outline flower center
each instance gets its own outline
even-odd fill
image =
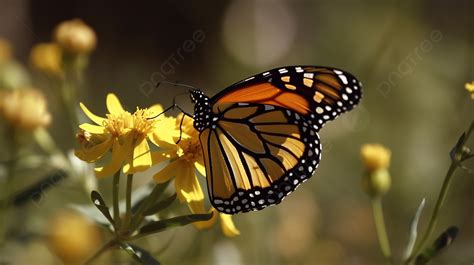
[[[202,149],[200,143],[196,140],[192,138],[188,138],[190,139],[182,139],[178,144],[179,148],[180,146],[180,150],[178,153],[179,157],[190,163],[193,163],[202,159]]]
[[[131,132],[136,133],[135,137],[145,136],[153,130],[156,121],[148,118],[150,116],[148,109],[138,109],[132,114],[126,111],[119,114],[107,114],[107,118],[104,122],[104,127],[115,137],[119,137]]]
[[[147,109],[139,109],[137,108],[136,112],[132,115],[133,121],[133,130],[140,135],[144,136],[151,132],[154,128],[156,121],[156,120],[148,118],[148,117],[152,116],[149,110]]]

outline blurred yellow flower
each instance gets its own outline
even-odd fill
[[[153,160],[157,163],[166,160],[172,160],[169,164],[154,176],[156,183],[165,183],[175,176],[175,187],[178,199],[182,202],[186,202],[193,213],[206,213],[204,205],[204,194],[198,179],[197,172],[203,176],[206,174],[203,162],[203,157],[202,150],[199,139],[199,132],[193,127],[193,119],[187,116],[181,114],[176,120],[175,127],[179,129],[181,121],[184,118],[181,128],[182,132],[182,137],[174,149],[170,149],[163,152],[157,152],[153,154]],[[220,217],[222,230],[225,235],[231,237],[239,235],[240,233],[233,223],[231,215],[220,213],[212,207],[213,216],[210,220],[194,223],[195,227],[202,229],[209,228],[215,224],[218,216]],[[175,136],[175,141],[179,140]]]
[[[390,163],[391,151],[383,146],[379,144],[364,144],[361,148],[361,156],[365,166],[368,171],[372,171],[378,169],[384,168],[388,168]]]
[[[366,171],[363,176],[362,181],[362,186],[365,192],[369,194],[372,197],[376,197],[384,195],[390,189],[391,183],[391,177],[388,169],[390,162],[391,155],[391,151],[385,147],[379,144],[366,144],[361,147],[361,156],[366,168]]]
[[[122,166],[124,174],[131,174],[148,169],[152,164],[152,157],[148,140],[157,146],[168,146],[172,145],[165,139],[171,139],[180,133],[174,127],[174,119],[172,120],[173,127],[169,127],[170,122],[170,118],[161,116],[155,119],[156,115],[161,113],[164,109],[159,105],[155,105],[147,109],[138,109],[133,113],[124,110],[118,98],[113,94],[107,94],[106,104],[109,114],[104,118],[97,116],[90,111],[82,102],[80,106],[84,112],[96,125],[85,123],[79,126],[82,131],[77,134],[77,139],[80,144],[80,148],[75,151],[76,156],[82,160],[88,162],[95,162],[104,156],[108,150],[112,150],[112,155],[111,160],[104,166],[95,168],[96,176],[99,178],[114,175]],[[164,134],[171,136],[161,138],[158,136]]]
[[[214,213],[213,214],[212,218],[210,220],[198,222],[193,223],[194,226],[199,229],[207,229],[213,226],[217,221],[218,215],[220,219],[221,229],[224,235],[228,237],[234,237],[240,235],[240,232],[236,227],[232,219],[232,216],[227,214],[218,212],[215,208],[211,208],[210,212]],[[202,204],[202,206],[201,211],[198,211],[198,213],[204,213],[204,204]]]
[[[66,264],[79,264],[85,261],[90,256],[100,247],[101,237],[100,231],[97,226],[80,214],[70,211],[64,211],[66,212],[61,212],[52,217],[49,223],[48,244],[49,249]]]
[[[25,130],[32,130],[49,125],[52,119],[50,114],[47,109],[47,102],[41,91],[30,88],[25,88],[21,89],[0,91],[0,115],[14,127]]]
[[[6,40],[2,38],[0,38],[0,64],[11,60],[12,56],[12,49],[10,43]]]
[[[474,99],[474,81],[470,83],[466,83],[465,85],[465,89],[471,94],[471,98]]]
[[[32,49],[30,53],[30,61],[32,66],[38,70],[47,74],[58,75],[62,75],[62,54],[61,49],[58,44],[52,43],[42,43],[35,45]]]
[[[96,34],[92,28],[79,19],[74,19],[72,20],[64,21],[57,26],[54,32],[54,38],[57,43],[67,52],[74,54],[87,54],[94,50],[96,46],[97,40]]]

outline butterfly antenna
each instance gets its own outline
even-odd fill
[[[197,88],[193,86],[180,83],[176,82],[162,81],[161,81],[156,84],[156,87],[158,87],[162,84],[166,84],[176,86],[183,87],[195,90],[197,90]]]

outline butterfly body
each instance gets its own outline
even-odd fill
[[[191,100],[195,103],[194,114],[194,126],[200,133],[200,139],[204,157],[209,195],[212,204],[219,211],[230,214],[262,209],[280,202],[301,184],[312,176],[321,158],[321,145],[318,132],[327,121],[332,120],[342,113],[353,108],[359,102],[361,95],[361,84],[352,75],[337,69],[309,66],[289,66],[275,69],[247,78],[229,87],[210,99],[201,90],[191,90]]]

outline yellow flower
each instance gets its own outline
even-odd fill
[[[388,168],[390,161],[391,154],[390,150],[379,144],[364,144],[361,148],[361,156],[367,170],[372,171],[378,169],[384,168]]]
[[[391,154],[390,150],[383,146],[378,144],[366,144],[361,147],[361,156],[366,168],[366,171],[363,176],[362,181],[362,187],[367,194],[372,197],[378,197],[383,195],[389,191],[391,184],[391,177],[388,168],[390,161]]]
[[[47,74],[60,75],[62,74],[62,55],[61,48],[57,44],[53,43],[42,43],[35,45],[32,49],[30,53],[30,61],[33,67],[42,72]]]
[[[81,215],[77,213],[69,211],[57,213],[49,222],[48,245],[49,249],[65,263],[68,264],[78,264],[83,262],[95,252],[100,245],[101,239],[100,231],[97,226]]]
[[[22,89],[0,91],[0,115],[13,126],[25,130],[33,130],[40,127],[44,127],[50,124],[52,118],[47,109],[47,103],[45,98],[41,91],[30,88],[26,88]]]
[[[471,93],[471,98],[474,99],[474,81],[470,83],[466,83],[465,85],[465,89],[470,93]]]
[[[96,46],[97,40],[96,34],[93,29],[86,24],[80,19],[74,19],[72,20],[64,21],[57,26],[54,32],[54,38],[57,43],[67,52],[74,54],[87,54],[94,50]]]
[[[162,129],[169,125],[171,119],[174,125],[174,119],[165,117],[154,118],[164,110],[160,105],[155,105],[147,109],[138,109],[133,113],[124,110],[118,98],[113,94],[108,94],[106,103],[109,114],[104,118],[97,116],[87,109],[85,105],[81,103],[80,106],[84,112],[96,125],[85,123],[79,126],[81,130],[77,135],[77,139],[80,144],[80,148],[75,151],[77,157],[87,162],[95,162],[101,158],[111,149],[112,156],[110,162],[101,167],[94,168],[98,178],[114,175],[122,166],[124,174],[131,174],[148,169],[152,164],[152,157],[148,140],[157,146],[168,146],[173,144],[165,140],[172,138],[180,133],[173,127],[169,130]],[[158,136],[160,129],[168,133],[164,140]]]
[[[178,199],[182,202],[186,202],[193,213],[203,213],[207,212],[204,206],[204,195],[196,173],[198,172],[205,177],[205,168],[203,164],[203,157],[202,150],[199,139],[199,133],[193,126],[193,119],[185,116],[181,127],[182,133],[182,138],[174,148],[160,153],[158,152],[153,155],[155,162],[160,162],[168,159],[172,160],[169,164],[154,176],[155,181],[159,183],[165,183],[175,176],[175,187]],[[235,226],[230,215],[219,213],[212,207],[210,211],[214,213],[211,220],[194,223],[195,227],[202,229],[209,228],[215,224],[219,215],[221,221],[221,226],[223,233],[227,236],[231,237],[241,234]],[[179,128],[183,116],[179,116],[176,120],[176,127]],[[179,139],[175,138],[176,142]]]
[[[2,38],[0,38],[0,64],[11,60],[12,56],[12,51],[10,43],[6,40]]]
[[[157,183],[165,183],[175,176],[175,186],[178,199],[182,202],[187,202],[190,206],[192,211],[197,212],[193,208],[194,202],[204,202],[204,194],[197,178],[196,171],[205,176],[205,170],[203,163],[202,149],[200,145],[198,131],[194,129],[191,118],[185,117],[182,128],[182,138],[177,145],[172,146],[167,150],[163,152],[158,152],[154,153],[153,158],[154,162],[157,163],[168,160],[172,161],[153,177]],[[173,128],[177,128],[179,133],[179,126],[182,116],[176,119]],[[167,128],[163,128],[160,132],[165,132]],[[177,137],[173,140],[178,141]]]

